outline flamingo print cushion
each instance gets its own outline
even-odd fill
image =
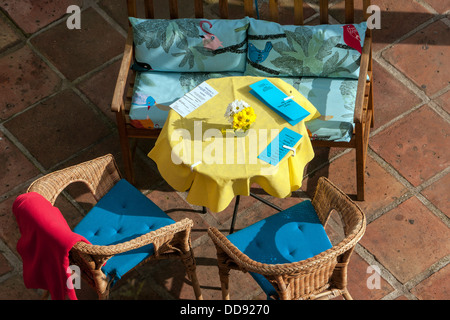
[[[197,72],[216,72],[233,71],[244,72],[246,64],[248,18],[234,20],[178,19],[141,19],[130,17],[130,22],[133,28],[135,51],[135,62],[133,66],[136,71],[144,71]]]
[[[282,76],[295,77],[301,76],[322,77],[358,78],[361,56],[361,52],[367,27],[366,23],[347,25],[328,25],[306,26],[284,25],[272,22],[250,18],[250,24],[248,32],[248,56],[245,75],[278,77]]]

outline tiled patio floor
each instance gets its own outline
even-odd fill
[[[349,269],[349,289],[355,299],[450,299],[450,234],[449,230],[450,148],[450,90],[450,37],[449,2],[437,0],[376,0],[371,2],[382,9],[381,30],[374,30],[374,71],[375,127],[371,133],[366,172],[367,200],[359,203],[368,218],[367,232],[356,248]],[[101,0],[25,1],[0,0],[0,299],[39,299],[39,291],[24,288],[22,276],[22,262],[15,248],[20,234],[11,210],[12,202],[35,179],[49,172],[109,153],[113,153],[121,166],[121,157],[114,117],[109,108],[126,34],[126,2]],[[233,202],[225,212],[202,215],[199,207],[193,207],[185,201],[185,194],[173,191],[161,178],[154,164],[146,155],[151,147],[150,141],[140,141],[137,152],[138,187],[174,219],[188,217],[194,220],[193,244],[197,261],[199,278],[205,299],[220,299],[220,288],[213,245],[206,233],[208,226],[216,226],[226,233],[229,227]],[[118,284],[111,295],[111,299],[194,299],[193,291],[186,278],[181,264],[164,261],[157,264],[148,264],[136,270]],[[316,149],[316,157],[309,165],[302,190],[295,192],[290,199],[271,199],[282,206],[287,207],[313,193],[318,176],[325,175],[347,193],[355,194],[354,153],[338,149]],[[92,201],[86,191],[75,185],[56,201],[72,227],[81,219],[81,213],[88,209]],[[233,299],[265,299],[264,295],[249,275],[232,272],[230,290]],[[272,209],[250,197],[242,200],[237,224],[239,228],[273,213]],[[82,5],[81,30],[69,30],[66,26],[66,8],[72,4]],[[370,288],[372,274],[368,266],[377,266],[381,272],[379,287]],[[343,0],[333,2],[329,12],[337,20],[342,14]],[[80,299],[96,298],[85,284],[77,294]],[[316,18],[317,1],[306,1],[311,6],[304,13],[312,19]],[[158,7],[156,12],[159,17],[167,17],[168,9]],[[183,11],[184,16],[191,14],[193,5]],[[215,4],[207,9],[218,13]]]

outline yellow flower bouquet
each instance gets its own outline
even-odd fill
[[[253,108],[251,107],[245,102],[241,100],[236,100],[229,104],[225,113],[225,116],[229,121],[232,125],[234,131],[241,129],[245,132],[250,128],[251,124],[255,122],[256,118],[256,115]]]

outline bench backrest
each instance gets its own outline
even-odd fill
[[[156,18],[154,7],[154,0],[127,0],[128,11],[128,15],[132,17],[138,17],[137,13],[139,8],[143,7],[146,19]],[[357,20],[364,21],[368,18],[367,9],[370,4],[371,0],[345,0],[345,23],[353,23],[355,20],[355,2],[362,3],[362,16]],[[265,12],[267,16],[260,16],[259,18],[276,22],[280,22],[280,11],[287,1],[283,1],[282,5],[278,0],[269,0],[268,5],[268,10]],[[293,24],[298,25],[304,24],[303,0],[292,0],[289,5],[293,13]],[[330,0],[316,0],[318,3],[320,24],[329,24],[329,14],[328,9]],[[236,6],[236,0],[231,5],[228,0],[218,0],[219,17],[223,19],[231,18],[230,9],[231,6]],[[256,17],[257,8],[255,6],[255,0],[242,0],[243,16]],[[210,17],[205,17],[204,4],[204,0],[182,0],[185,1],[190,1],[194,7],[194,14],[195,18],[212,18]],[[169,10],[169,15],[171,19],[181,18],[178,6],[178,0],[166,0]],[[164,2],[164,0],[157,0],[158,4]]]

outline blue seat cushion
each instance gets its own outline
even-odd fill
[[[83,236],[94,245],[112,245],[122,243],[176,222],[155,204],[138,190],[124,179],[122,179],[103,197],[97,203],[74,229],[75,232]],[[106,264],[102,267],[102,271],[111,279],[115,282],[141,262],[148,257],[154,254],[154,246],[151,244],[134,250],[116,255],[108,260]]]
[[[316,213],[314,208],[308,199],[296,205],[227,236],[228,239],[242,252],[255,261],[267,264],[282,264],[301,261],[312,257],[333,247]],[[275,289],[265,277],[259,274],[249,272],[252,276],[261,287],[268,297],[276,295]]]

